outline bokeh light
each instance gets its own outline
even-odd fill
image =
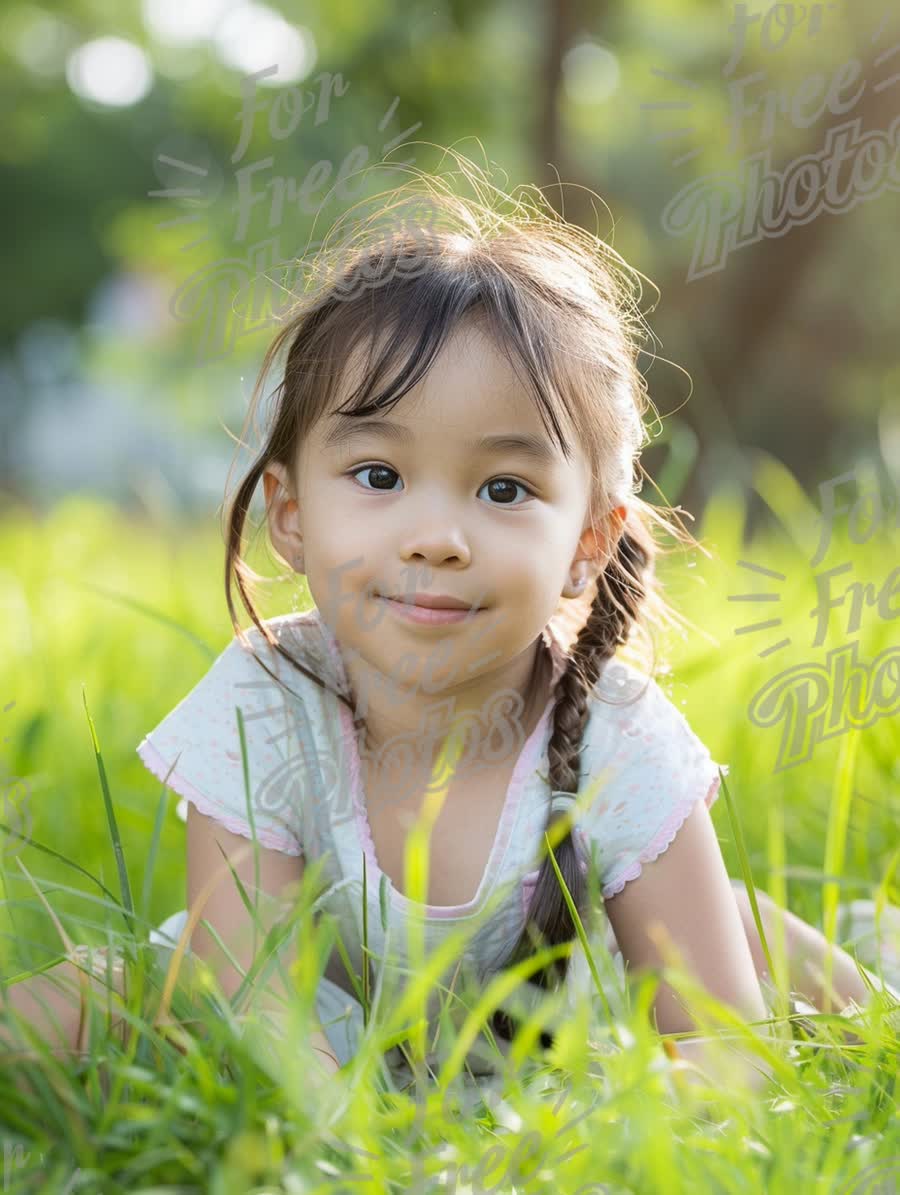
[[[139,102],[149,91],[153,83],[153,71],[148,57],[138,45],[119,37],[111,36],[93,40],[82,45],[70,54],[66,64],[66,78],[73,93],[81,99],[113,107],[127,107]]]
[[[217,53],[225,64],[246,73],[258,72],[277,63],[277,72],[259,81],[261,85],[277,87],[295,82],[307,76],[316,58],[314,39],[307,29],[290,24],[277,12],[265,5],[257,3],[241,3],[229,9],[214,36],[214,45]]]

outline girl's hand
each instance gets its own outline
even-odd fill
[[[324,1078],[328,1078],[340,1069],[340,1064],[335,1056],[330,1053],[326,1053],[323,1049],[313,1046],[314,1069],[318,1068]]]
[[[663,1048],[674,1064],[671,1073],[672,1080],[680,1093],[695,1086],[732,1089],[741,1084],[750,1095],[765,1091],[772,1076],[769,1067],[763,1060],[739,1050],[726,1048],[723,1042],[712,1036],[674,1041],[663,1039]]]
[[[241,1032],[241,1038],[250,1048],[251,1053],[259,1065],[273,1078],[283,1077],[284,1052],[287,1033],[284,1011],[269,1007],[264,1010],[260,1016],[252,1015],[245,1017]],[[303,1078],[316,1090],[340,1069],[340,1064],[332,1052],[310,1042],[311,1063]]]

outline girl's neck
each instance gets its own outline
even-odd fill
[[[494,683],[462,696],[454,694],[392,702],[383,703],[383,707],[373,700],[363,724],[358,729],[357,740],[360,757],[366,767],[377,772],[380,764],[405,758],[412,765],[434,768],[445,740],[455,725],[464,731],[463,755],[471,759],[483,758],[484,740],[494,731],[491,743],[491,760],[499,744],[509,743],[509,755],[517,755],[538,724],[550,695],[552,661],[543,639],[539,637],[529,658],[526,654],[494,679]],[[358,690],[352,672],[359,676],[359,664],[347,670],[354,699]],[[517,693],[523,706],[518,714],[509,699],[512,693]],[[496,734],[498,720],[502,721],[503,735]],[[423,791],[429,781],[423,772]],[[496,759],[497,766],[503,766],[505,759]]]

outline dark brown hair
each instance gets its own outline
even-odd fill
[[[658,591],[653,564],[662,549],[650,534],[653,524],[683,543],[700,547],[678,521],[636,496],[644,475],[638,459],[647,436],[642,417],[650,402],[638,363],[638,331],[646,330],[628,273],[635,274],[603,241],[557,215],[537,188],[526,187],[509,196],[491,185],[476,166],[458,158],[479,195],[475,201],[461,197],[445,177],[411,170],[412,180],[377,197],[381,209],[338,245],[324,244],[312,267],[312,284],[290,307],[262,362],[247,419],[252,419],[265,378],[282,348],[288,348],[283,377],[275,391],[264,442],[227,509],[225,577],[227,603],[236,634],[244,642],[232,597],[233,580],[256,627],[269,645],[316,684],[329,687],[280,645],[256,612],[249,589],[260,579],[240,556],[244,526],[256,487],[270,462],[280,462],[293,482],[296,449],[330,407],[352,352],[360,346],[368,353],[360,384],[338,410],[361,418],[386,412],[423,378],[445,342],[463,320],[477,318],[519,373],[547,428],[568,460],[572,455],[565,428],[578,438],[592,469],[591,520],[624,503],[628,514],[606,565],[579,599],[561,598],[557,612],[568,663],[558,682],[549,747],[550,790],[578,793],[579,753],[596,682],[608,660],[647,622],[679,622]],[[575,927],[548,857],[544,857],[523,932],[507,964],[533,951],[540,942],[552,945],[575,939]],[[553,852],[580,917],[585,918],[586,886],[575,838],[567,833]],[[511,1036],[510,1021],[499,1011],[493,1023],[503,1037]],[[570,959],[554,960],[556,983],[565,980]],[[554,978],[545,968],[530,981],[547,988]],[[352,696],[336,693],[352,710]]]

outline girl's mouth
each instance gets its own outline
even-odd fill
[[[381,596],[378,600],[382,602],[399,617],[407,621],[423,625],[442,625],[461,622],[481,612],[480,608],[459,609],[453,608],[433,608],[411,604],[410,602]]]

